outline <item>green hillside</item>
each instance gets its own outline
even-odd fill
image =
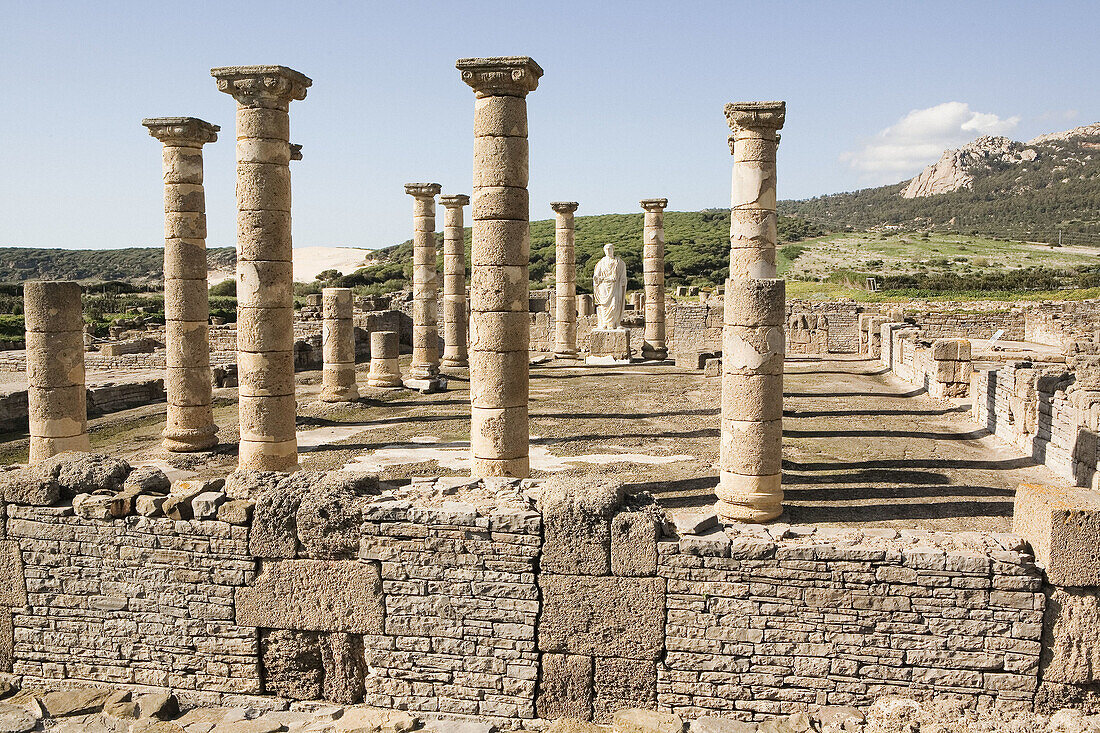
[[[85,283],[112,281],[123,281],[135,284],[159,284],[163,277],[163,262],[164,252],[163,247],[111,249],[107,250],[27,248],[0,248],[0,283],[17,283],[38,279],[73,280]],[[211,269],[233,269],[236,251],[230,247],[208,249],[208,259]]]
[[[905,183],[817,197],[800,201],[782,201],[779,205],[780,214],[801,217],[833,229],[851,228],[857,230],[888,226],[909,230],[948,232],[1057,243],[1060,231],[1063,243],[1100,245],[1100,136],[1086,136],[1027,145],[1037,153],[1034,160],[992,165],[989,169],[974,171],[975,180],[971,189],[905,200],[900,194]]]
[[[730,213],[728,209],[710,209],[696,212],[666,212],[664,220],[666,237],[666,284],[671,288],[680,285],[711,286],[722,282],[728,274]],[[575,217],[575,234],[578,290],[588,293],[594,266],[603,255],[603,245],[611,243],[626,263],[629,289],[640,289],[642,285],[642,235],[644,214],[638,213]],[[405,287],[411,270],[412,240],[378,251],[383,263],[362,269],[336,281],[339,285],[358,288],[368,292],[386,292]],[[554,219],[530,222],[531,244],[530,276],[533,289],[553,283],[555,255]],[[793,242],[824,234],[823,228],[798,219],[781,216],[779,223],[780,242]],[[471,232],[466,228],[466,254],[469,262]]]

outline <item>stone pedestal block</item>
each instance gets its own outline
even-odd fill
[[[632,356],[629,330],[621,328],[610,330],[595,329],[591,332],[589,338],[589,355],[586,359],[586,363],[598,365],[629,364]]]

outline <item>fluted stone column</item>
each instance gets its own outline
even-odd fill
[[[293,471],[298,465],[295,429],[296,407],[294,392],[291,202],[289,123],[289,101],[304,99],[311,80],[298,72],[282,66],[243,66],[211,69],[219,89],[237,100],[236,129],[238,230],[237,235],[237,322],[240,438],[238,466],[243,469]]]
[[[164,449],[176,452],[204,451],[217,445],[217,427],[214,423],[211,406],[212,395],[208,331],[209,314],[202,145],[216,141],[219,127],[194,117],[145,119],[142,123],[151,135],[163,143],[164,202],[165,206],[164,293],[166,343],[166,377],[167,419],[162,441]]]
[[[642,354],[643,358],[653,360],[663,360],[667,358],[667,350],[665,324],[664,284],[665,268],[665,236],[663,220],[663,213],[669,202],[664,198],[655,198],[639,201],[644,210],[643,249],[644,307],[645,322]]]
[[[81,288],[76,282],[29,281],[24,284],[24,302],[30,446],[29,463],[34,464],[62,451],[90,451],[86,425],[87,421]]]
[[[529,57],[460,59],[456,64],[464,80],[475,92],[470,354],[471,433],[472,473],[474,477],[506,476],[526,477],[530,476],[528,408],[529,386],[529,259],[530,255],[526,94],[535,89],[543,70]]]
[[[578,202],[553,202],[549,205],[555,212],[556,276],[555,332],[554,351],[555,358],[577,358],[577,309],[576,286],[575,241],[575,220],[574,213],[579,206]]]
[[[371,357],[368,378],[368,385],[372,387],[394,388],[403,386],[399,363],[399,336],[397,332],[389,331],[375,331],[370,334]]]
[[[323,288],[322,293],[322,388],[320,399],[326,402],[345,402],[359,399],[355,369],[355,343],[352,290],[348,288]]]
[[[435,196],[440,193],[441,187],[439,183],[405,183],[405,192],[414,197],[413,276],[413,351],[408,377],[404,383],[406,387],[427,393],[446,389],[446,380],[439,376],[438,290],[437,255],[435,232]]]
[[[734,157],[731,204],[731,248],[730,275],[725,288],[720,463],[716,513],[726,521],[768,521],[782,514],[781,476],[785,292],[783,279],[776,279],[776,150],[786,111],[783,101],[728,104],[724,110],[731,130],[731,151]]]
[[[470,203],[470,197],[463,194],[440,196],[439,203],[444,206],[443,273],[443,305],[444,345],[443,366],[458,368],[468,367],[464,226],[463,208]]]

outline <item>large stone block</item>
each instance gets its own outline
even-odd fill
[[[1044,620],[1043,652],[1041,661],[1043,681],[1077,685],[1091,685],[1100,681],[1100,590],[1093,588],[1052,588],[1048,596]]]
[[[610,722],[614,713],[622,709],[631,708],[654,709],[657,703],[657,682],[656,663],[634,659],[608,658],[595,658],[594,663],[593,688],[593,720],[598,723]]]
[[[541,661],[541,672],[536,700],[536,709],[538,717],[551,720],[561,718],[591,719],[592,714],[593,678],[593,661],[591,657],[580,655],[554,654],[543,654]]]
[[[278,629],[261,631],[260,642],[265,692],[293,700],[314,700],[322,697],[322,661],[318,633]]]
[[[1100,544],[1100,494],[1088,489],[1072,487],[1058,487],[1036,484],[1020,484],[1016,493],[1013,516],[1013,532],[1027,540],[1032,545],[1037,563],[1045,568],[1048,580],[1052,585],[1073,586],[1085,586],[1100,585],[1100,553],[1096,552]]]
[[[656,516],[648,510],[640,511],[623,511],[613,516],[611,523],[611,567],[613,575],[622,576],[652,576],[656,574],[658,525]]]
[[[22,557],[18,543],[14,541],[0,541],[0,606],[10,609],[25,606],[27,602],[26,584],[24,578]]]
[[[328,631],[361,634],[383,634],[383,611],[380,573],[376,564],[356,561],[282,560],[263,563],[260,572],[251,586],[237,588],[235,598],[236,624],[243,626],[310,631]]]
[[[539,577],[543,598],[543,612],[539,620],[538,643],[541,651],[648,660],[658,660],[664,649],[665,584],[664,578],[634,578],[551,575],[544,572]]]
[[[538,504],[544,520],[544,539],[541,566],[543,572],[577,575],[607,575],[610,570],[610,519],[621,504],[623,494],[621,484],[614,481],[593,479],[581,476],[556,476],[544,482]]]

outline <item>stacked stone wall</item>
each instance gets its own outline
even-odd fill
[[[86,403],[89,416],[103,415],[165,400],[164,383],[162,377],[153,379],[134,379],[90,385],[86,390]],[[0,389],[0,432],[20,432],[27,430],[28,420],[27,391],[23,386]]]
[[[1062,347],[1067,341],[1084,338],[1091,339],[1100,328],[1100,300],[1083,301],[1047,302],[1028,304],[1024,312],[1025,326],[1025,340],[1036,343]]]
[[[14,643],[13,672],[34,678],[55,679],[63,678],[222,693],[257,693],[261,691],[255,629],[234,624],[234,589],[250,581],[256,566],[248,551],[247,528],[216,521],[179,521],[133,517],[109,521],[89,520],[73,516],[70,508],[7,505],[7,536],[19,546],[26,587],[25,606],[13,609]]]
[[[210,703],[244,694],[354,702],[431,714],[474,715],[511,727],[533,718],[572,717],[604,721],[623,706],[655,708],[694,717],[719,713],[750,720],[820,705],[866,705],[883,694],[962,697],[971,707],[1029,706],[1038,686],[1044,602],[1041,574],[1018,537],[976,533],[794,528],[783,525],[683,526],[678,532],[648,496],[624,496],[618,485],[565,478],[535,484],[426,478],[382,493],[374,481],[336,472],[278,475],[237,472],[226,483],[227,501],[218,482],[178,482],[165,500],[116,471],[121,462],[77,456],[37,471],[0,472],[0,488],[11,501],[37,501],[55,506],[6,505],[0,605],[12,623],[0,626],[0,656],[27,679],[169,687]],[[85,475],[75,502],[57,499],[57,484]]]

